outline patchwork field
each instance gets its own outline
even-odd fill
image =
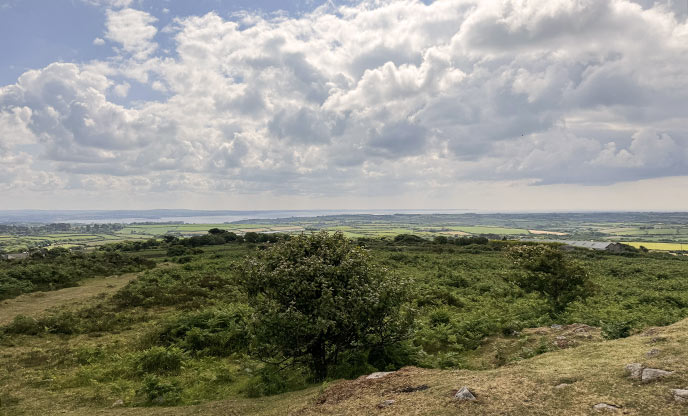
[[[636,247],[643,246],[652,250],[682,250],[684,245],[688,244],[688,215],[680,213],[642,213],[574,214],[406,214],[384,215],[342,215],[237,221],[233,223],[188,224],[184,223],[163,223],[127,224],[106,232],[82,232],[87,226],[75,224],[64,232],[11,234],[7,233],[0,234],[0,249],[10,253],[43,247],[90,248],[104,244],[136,240],[141,241],[160,238],[165,235],[184,236],[204,235],[209,229],[217,228],[241,234],[249,232],[272,233],[297,233],[321,230],[340,231],[351,238],[391,237],[401,234],[413,234],[423,237],[485,235],[515,239],[525,238],[564,239],[587,241],[614,241],[627,243]]]

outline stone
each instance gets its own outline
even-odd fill
[[[385,408],[390,406],[394,404],[395,402],[395,400],[385,400],[377,405],[378,408]]]
[[[658,369],[646,368],[642,371],[641,382],[647,382],[671,375],[674,372]]]
[[[648,357],[652,357],[660,354],[661,351],[660,350],[656,348],[653,348],[646,353],[646,354]]]
[[[118,400],[114,402],[111,406],[112,407],[123,407],[124,405],[124,401],[122,399],[118,399]]]
[[[549,328],[557,330],[561,330],[563,327],[562,325],[558,324],[554,324]]]
[[[558,389],[562,389],[571,386],[571,384],[567,383],[562,383],[557,385],[553,388]]]
[[[454,398],[460,401],[475,401],[476,399],[474,395],[472,393],[466,386],[463,386],[454,396]]]
[[[596,411],[605,411],[616,412],[620,410],[620,407],[618,406],[605,403],[599,403],[595,405],[594,404],[593,409]]]
[[[626,365],[625,370],[630,376],[631,379],[638,379],[638,380],[642,378],[643,367],[642,364],[638,363],[632,363]]]
[[[379,379],[395,372],[374,372],[364,378],[368,380],[375,379]]]
[[[575,333],[586,333],[592,331],[594,328],[590,326],[583,324],[573,324],[577,327],[572,331]]]
[[[671,390],[674,400],[676,401],[683,402],[687,402],[688,400],[688,390],[684,389],[673,389]]]

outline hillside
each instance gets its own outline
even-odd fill
[[[407,305],[416,312],[412,331],[390,350],[355,349],[329,368],[323,385],[303,362],[279,371],[265,364],[257,348],[266,344],[254,327],[262,322],[255,318],[260,306],[243,275],[246,266],[270,264],[269,254],[290,246],[278,239],[257,244],[239,240],[209,245],[193,245],[217,240],[211,235],[171,241],[163,246],[127,252],[107,246],[98,256],[122,260],[103,271],[120,277],[90,277],[93,273],[76,273],[92,265],[90,257],[65,251],[45,252],[57,260],[47,263],[42,256],[4,263],[7,287],[22,287],[26,281],[39,283],[63,269],[84,277],[64,289],[63,279],[28,289],[43,289],[0,302],[0,415],[91,414],[134,415],[230,415],[501,414],[588,414],[596,404],[606,403],[627,414],[680,414],[684,403],[674,403],[669,390],[687,386],[686,367],[688,324],[686,257],[654,253],[629,253],[622,255],[584,250],[560,252],[549,246],[523,246],[516,242],[466,239],[468,245],[429,241],[412,236],[365,241],[370,267],[386,271],[391,287],[406,281],[410,284]],[[516,285],[518,276],[529,276],[510,263],[510,253],[545,253],[569,271],[586,270],[591,284],[581,298],[572,299],[556,316],[547,297]],[[625,377],[624,365],[635,362],[676,373],[657,382],[642,384]],[[135,257],[156,262],[155,267],[132,275],[126,273]],[[466,385],[478,399],[474,402],[458,403],[452,395]],[[324,233],[321,237],[359,254],[358,246]],[[380,379],[368,380],[362,374],[399,370]],[[344,318],[351,316],[351,302],[346,303]]]
[[[670,326],[651,328],[638,335],[614,341],[595,341],[580,346],[547,353],[492,370],[475,371],[463,370],[433,370],[407,367],[379,379],[368,380],[363,376],[355,380],[334,382],[325,387],[314,387],[301,391],[263,398],[216,401],[197,406],[130,409],[126,408],[96,409],[92,407],[80,407],[76,397],[63,397],[55,401],[47,400],[38,407],[8,414],[33,414],[60,413],[70,415],[257,415],[385,415],[556,415],[595,414],[594,405],[602,403],[618,406],[618,410],[607,410],[603,412],[633,415],[669,415],[688,414],[688,404],[673,400],[671,390],[688,386],[688,319]],[[630,380],[623,367],[633,361],[650,367],[674,371],[674,375],[647,383]],[[451,397],[461,386],[468,386],[478,399],[473,402],[458,402]],[[386,400],[395,400],[393,404],[384,408],[377,406]],[[420,387],[420,391],[404,392]]]

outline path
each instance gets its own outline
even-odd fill
[[[81,301],[91,298],[102,293],[113,293],[137,277],[138,273],[130,273],[117,276],[92,278],[84,280],[80,286],[67,288],[48,292],[35,292],[22,295],[16,298],[0,301],[0,326],[8,324],[18,315],[23,315],[35,317],[39,316],[51,308],[61,306],[78,303]]]

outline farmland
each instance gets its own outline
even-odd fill
[[[154,222],[104,225],[62,224],[58,227],[42,226],[29,226],[13,231],[0,227],[0,249],[8,253],[21,252],[35,248],[58,247],[84,249],[88,250],[101,245],[126,241],[144,241],[168,235],[185,237],[205,234],[209,229],[217,228],[241,234],[249,232],[270,233],[297,233],[322,230],[339,231],[351,238],[392,237],[399,234],[413,234],[430,239],[436,236],[467,236],[485,235],[491,238],[524,239],[556,239],[623,242],[638,247],[643,246],[652,250],[683,250],[682,244],[688,244],[688,215],[680,213],[619,213],[555,214],[405,214],[383,215],[362,214],[352,215],[323,215],[311,217],[298,217],[245,220],[221,223],[185,223],[182,216],[180,221],[161,223]]]

